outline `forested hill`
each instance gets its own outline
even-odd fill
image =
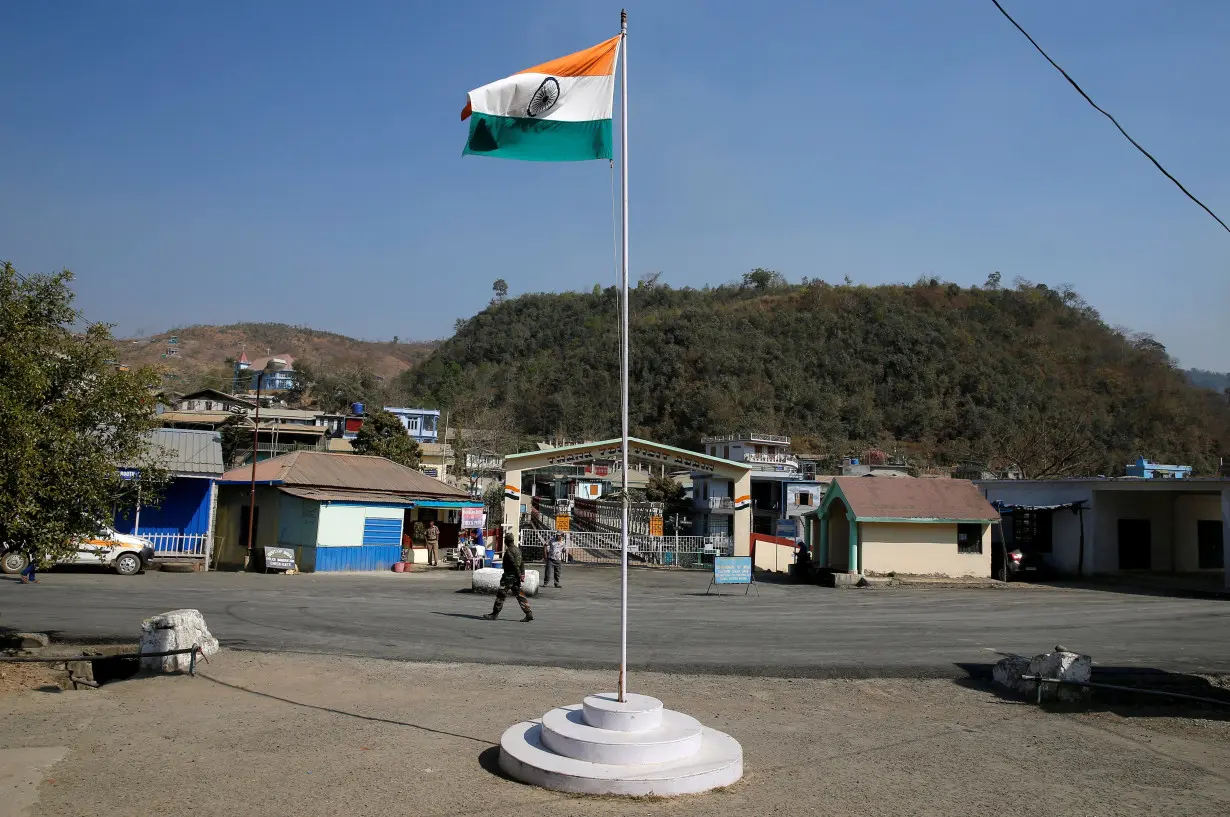
[[[1230,411],[1223,396],[1191,385],[1155,339],[1112,331],[1077,294],[1022,282],[1014,289],[966,288],[934,281],[908,286],[834,286],[818,281],[793,286],[774,281],[699,290],[640,285],[632,294],[631,421],[635,435],[690,447],[700,436],[748,428],[795,435],[797,445],[838,455],[863,443],[881,443],[935,462],[1019,460],[1030,474],[1117,473],[1137,454],[1210,471],[1230,448]],[[617,290],[595,292],[528,295],[494,305],[459,325],[456,335],[403,375],[401,385],[418,400],[453,406],[464,423],[467,405],[500,406],[522,434],[601,438],[618,434]]]

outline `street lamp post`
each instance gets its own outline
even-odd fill
[[[248,524],[247,547],[245,557],[245,570],[251,566],[254,541],[254,523],[256,507],[256,469],[258,458],[259,432],[259,417],[262,383],[265,375],[280,371],[286,367],[285,361],[277,358],[270,358],[262,369],[257,372],[256,379],[256,401],[254,421],[249,514]]]

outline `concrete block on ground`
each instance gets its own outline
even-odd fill
[[[832,586],[839,588],[860,588],[869,586],[867,581],[861,574],[850,572],[832,572]]]
[[[93,670],[93,662],[88,660],[81,661],[68,661],[65,665],[71,687],[75,689],[82,688],[92,688],[97,685]]]
[[[993,681],[998,685],[1015,694],[1026,695],[1036,691],[1036,684],[1031,681],[1024,681],[1021,676],[1029,673],[1030,659],[1023,656],[1012,655],[1001,659],[995,666],[992,673]]]
[[[495,594],[498,590],[503,572],[502,568],[480,568],[472,572],[472,590],[477,593]],[[541,581],[539,570],[527,569],[522,584],[522,588],[526,595],[532,597],[537,595]]]
[[[11,648],[28,649],[38,649],[50,646],[50,639],[48,635],[44,633],[37,633],[19,632],[6,634],[2,638],[4,646]]]
[[[194,609],[182,609],[151,617],[143,621],[140,645],[140,652],[162,652],[185,649],[198,645],[205,656],[211,656],[219,652],[219,644],[209,631],[200,612]],[[192,663],[192,655],[185,654],[141,659],[141,666],[144,670],[165,672],[188,671]]]
[[[1038,701],[1039,681],[1026,680],[1023,676],[1039,677],[1076,682],[1086,682],[1090,680],[1091,670],[1091,657],[1066,651],[1056,651],[1038,655],[1030,659],[1023,656],[1009,656],[996,663],[992,673],[994,682],[1008,691]],[[1078,702],[1088,699],[1090,692],[1089,688],[1059,684],[1050,684],[1042,683],[1041,698],[1042,702]]]
[[[1091,657],[1066,651],[1056,651],[1037,655],[1030,661],[1028,674],[1051,679],[1076,682],[1088,682],[1091,678]],[[1091,690],[1087,687],[1042,683],[1042,701],[1078,702],[1089,699]]]

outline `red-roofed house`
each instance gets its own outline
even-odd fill
[[[871,477],[841,477],[834,480],[819,508],[805,517],[805,535],[820,568],[872,576],[894,574],[952,577],[991,577],[991,546],[990,525],[1000,519],[999,513],[987,501],[971,481],[951,479],[883,479]]]

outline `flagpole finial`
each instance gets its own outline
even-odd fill
[[[626,9],[621,9],[621,30],[626,31],[627,21],[627,13]]]

